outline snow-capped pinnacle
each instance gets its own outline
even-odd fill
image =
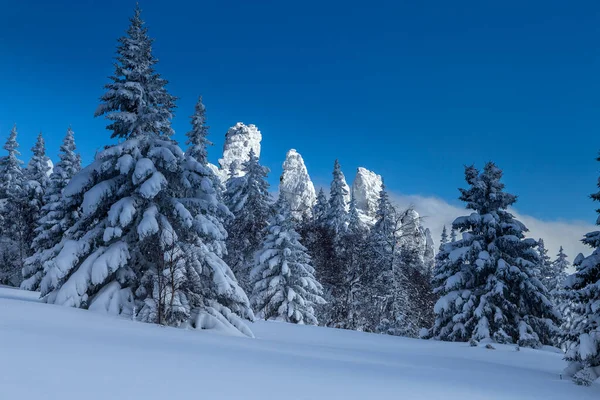
[[[252,149],[257,157],[260,157],[262,135],[254,124],[246,125],[239,121],[237,124],[227,130],[223,151],[223,156],[219,160],[219,167],[209,164],[209,166],[217,174],[223,183],[228,179],[231,173],[235,176],[243,176],[242,167],[242,163],[248,160],[248,155],[251,149]]]
[[[47,163],[48,167],[48,171],[46,173],[48,177],[51,175],[54,169],[54,164],[50,158],[48,158]]]
[[[305,165],[302,156],[294,148],[287,152],[286,158],[283,164],[283,172],[280,179],[279,192],[287,200],[294,218],[301,219],[305,216],[310,216],[312,212],[312,208],[316,202],[316,192]]]
[[[368,224],[373,223],[376,213],[380,194],[382,186],[382,177],[379,175],[363,167],[359,167],[355,178],[352,185],[352,195],[355,200],[357,209],[362,220]]]

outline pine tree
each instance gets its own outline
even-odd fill
[[[106,85],[106,92],[101,98],[102,102],[95,112],[95,116],[104,116],[113,122],[106,127],[111,133],[111,138],[134,138],[139,135],[145,136],[151,134],[168,137],[174,133],[170,121],[173,116],[176,98],[168,93],[166,89],[167,82],[153,69],[158,60],[152,55],[152,48],[153,40],[148,35],[141,16],[141,8],[137,5],[133,16],[130,20],[130,25],[125,35],[119,39],[114,75],[110,78],[112,82]]]
[[[23,239],[28,247],[31,245],[36,235],[35,231],[38,226],[38,222],[44,205],[44,200],[45,192],[49,182],[49,172],[50,170],[49,159],[46,155],[45,142],[41,133],[37,137],[36,142],[32,148],[32,156],[25,171],[25,185],[26,207],[27,211],[23,216],[25,229],[23,233]],[[26,256],[32,255],[33,249],[28,249]]]
[[[330,267],[335,260],[333,236],[327,224],[327,217],[329,206],[328,201],[322,188],[318,193],[316,202],[313,208],[312,218],[304,218],[297,227],[313,263],[316,279],[325,286],[323,296],[331,301],[331,297],[327,292],[331,271]],[[317,305],[315,310],[320,323],[325,325],[329,320],[331,304],[327,304]]]
[[[567,270],[569,269],[570,263],[568,260],[568,256],[565,254],[562,246],[560,246],[559,252],[556,259],[552,263],[554,282],[550,283],[549,291],[555,291],[562,287],[567,276]]]
[[[233,214],[234,218],[230,220],[227,226],[228,237],[227,246],[229,253],[226,259],[243,288],[248,293],[252,292],[249,279],[249,275],[254,263],[254,255],[259,249],[262,244],[265,234],[265,229],[273,213],[267,178],[270,169],[261,165],[253,150],[251,148],[248,160],[241,165],[245,176],[232,178],[228,183],[228,190],[225,194],[226,205]]]
[[[578,257],[574,264],[577,268],[576,273],[568,277],[565,282],[565,293],[566,299],[571,301],[574,314],[579,317],[571,322],[573,326],[568,334],[571,342],[565,358],[569,363],[566,374],[572,376],[575,383],[583,385],[590,385],[600,374],[600,310],[598,306],[600,302],[600,231],[595,231],[586,234],[582,242],[595,250],[590,255],[582,259]],[[600,192],[590,195],[594,201],[600,201]],[[600,189],[600,178],[597,185]],[[596,159],[600,162],[600,156]],[[596,222],[600,223],[600,217]],[[596,211],[600,214],[600,210]]]
[[[348,220],[348,207],[346,203],[346,197],[350,195],[347,189],[346,190],[347,185],[338,160],[336,159],[334,164],[333,177],[331,184],[328,210],[326,218],[327,224],[334,234],[335,235],[341,234],[346,231]]]
[[[293,218],[284,201],[278,201],[278,213],[272,218],[268,230],[268,234],[264,240],[261,250],[257,253],[256,264],[251,274],[253,285],[252,303],[257,313],[265,319],[276,319],[294,323],[315,325],[318,323],[314,310],[314,306],[325,302],[321,296],[323,286],[314,278],[314,269],[306,249],[300,242],[300,235],[295,231]]]
[[[78,217],[76,205],[68,203],[61,193],[69,182],[81,169],[81,159],[77,153],[73,130],[69,127],[59,151],[59,162],[55,165],[51,174],[44,194],[42,207],[35,231],[36,236],[33,240],[32,247],[34,254],[26,259],[23,271],[24,280],[21,285],[21,289],[32,290],[37,290],[43,271],[43,263],[56,255],[53,248],[60,242],[67,229],[73,226]]]
[[[457,218],[453,223],[453,228],[463,232],[463,239],[449,243],[442,249],[443,257],[447,259],[435,279],[437,293],[441,296],[435,306],[436,319],[431,334],[437,339],[454,341],[491,340],[502,343],[517,343],[522,346],[537,347],[550,343],[560,316],[549,299],[545,287],[535,276],[535,268],[538,263],[535,239],[524,239],[525,226],[505,209],[516,202],[516,196],[503,191],[505,185],[500,182],[502,171],[492,162],[486,164],[482,173],[472,166],[465,169],[465,176],[470,188],[461,190],[460,199],[467,203],[467,208],[474,211],[471,215]]]
[[[189,146],[186,154],[196,159],[200,164],[208,164],[207,153],[207,147],[212,146],[212,142],[207,139],[209,127],[206,124],[206,112],[205,107],[202,101],[202,97],[200,96],[195,106],[195,111],[191,118],[192,130],[187,133],[187,139],[186,144]]]
[[[28,209],[25,180],[22,168],[23,162],[18,158],[20,154],[18,150],[17,129],[15,124],[3,148],[9,153],[0,160],[0,196],[3,201],[1,207],[1,227],[2,239],[0,251],[0,284],[16,286],[20,284],[21,276],[22,261],[26,256],[29,250],[25,239],[25,215]]]
[[[548,251],[545,247],[544,241],[540,238],[538,241],[538,245],[537,249],[538,255],[538,263],[536,268],[537,270],[536,272],[538,277],[549,293],[556,288],[556,281],[555,272],[551,261],[548,255]]]
[[[442,250],[444,245],[449,241],[446,225],[444,225],[443,228],[440,240],[440,244],[439,248],[440,252]]]
[[[112,121],[109,127],[113,136],[124,140],[99,152],[93,162],[74,176],[63,192],[67,202],[76,204],[82,214],[56,247],[57,255],[44,263],[44,275],[39,286],[46,302],[130,317],[135,311],[137,320],[175,326],[225,329],[252,335],[242,318],[254,319],[247,296],[239,286],[230,268],[223,260],[226,232],[221,223],[222,214],[229,214],[227,209],[218,199],[212,183],[212,173],[208,166],[185,154],[169,136],[172,132],[170,121],[174,98],[167,93],[164,80],[152,69],[156,61],[151,52],[151,40],[147,35],[137,7],[126,37],[120,39],[115,76],[108,86],[97,113]]]
[[[316,224],[323,225],[325,224],[326,216],[328,215],[329,205],[328,201],[326,197],[323,189],[321,188],[318,193],[315,205],[313,208],[313,219]]]

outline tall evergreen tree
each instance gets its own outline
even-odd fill
[[[141,8],[137,5],[125,36],[119,38],[114,75],[110,78],[112,82],[105,85],[106,91],[101,98],[102,103],[98,107],[95,116],[103,116],[112,121],[106,128],[111,131],[111,138],[134,138],[140,135],[144,136],[151,134],[168,137],[174,133],[170,122],[173,116],[176,98],[168,93],[166,86],[168,82],[155,72],[154,67],[158,61],[152,54],[153,39],[148,36],[147,30],[141,17]]]
[[[463,232],[463,239],[445,245],[442,251],[448,260],[435,278],[436,292],[441,295],[435,306],[436,319],[432,331],[434,337],[443,340],[459,341],[491,339],[503,343],[517,343],[524,346],[537,347],[551,342],[559,316],[552,303],[544,286],[535,276],[535,268],[538,262],[535,239],[524,239],[525,226],[506,210],[516,201],[516,196],[504,192],[504,184],[500,182],[502,171],[492,162],[486,164],[482,173],[472,166],[465,169],[465,178],[470,187],[461,191],[460,199],[467,203],[467,208],[474,211],[471,215],[457,218],[452,227]]]
[[[251,293],[251,287],[249,278],[250,272],[254,264],[254,254],[260,249],[265,235],[265,229],[273,213],[267,178],[269,168],[260,165],[259,160],[251,148],[248,160],[242,164],[243,176],[231,178],[228,184],[228,190],[225,194],[226,205],[233,214],[234,218],[230,220],[227,226],[228,237],[227,242],[228,254],[225,259],[231,267],[235,275],[247,293]]]
[[[25,215],[28,211],[26,184],[22,166],[23,162],[18,158],[20,154],[18,150],[19,145],[17,141],[17,129],[15,124],[3,148],[9,153],[0,160],[0,197],[3,201],[1,205],[1,221],[0,231],[2,235],[0,245],[0,284],[16,286],[20,284],[21,276],[22,260],[26,257],[29,250],[28,245],[25,240],[26,226]]]
[[[336,159],[334,164],[333,177],[331,184],[328,210],[326,218],[327,224],[332,231],[334,235],[342,234],[346,230],[348,222],[348,207],[346,203],[346,197],[350,195],[347,189],[347,185],[338,160]]]
[[[554,274],[554,269],[550,258],[548,254],[548,251],[545,247],[544,241],[540,238],[538,241],[538,245],[537,250],[538,254],[537,275],[540,280],[544,285],[549,293],[556,288],[556,278]]]
[[[326,216],[328,215],[329,205],[328,201],[326,197],[323,189],[321,188],[318,193],[315,205],[313,208],[313,219],[316,224],[323,225],[325,224]]]
[[[570,267],[570,263],[568,260],[568,256],[565,254],[562,246],[560,246],[559,252],[556,259],[552,263],[553,274],[554,278],[554,282],[550,283],[550,287],[549,290],[554,291],[562,287],[567,276],[567,271]]]
[[[79,172],[63,191],[66,201],[75,203],[81,210],[80,217],[57,246],[57,255],[45,263],[40,288],[46,302],[129,316],[137,314],[138,320],[178,326],[227,329],[253,335],[241,318],[253,319],[248,299],[224,260],[226,232],[221,223],[221,213],[229,214],[226,207],[218,200],[209,167],[186,155],[172,139],[171,118],[174,98],[166,92],[166,82],[154,70],[155,59],[151,51],[152,40],[148,37],[137,7],[125,37],[120,39],[115,75],[96,114],[103,115],[112,122],[109,126],[113,136],[124,139],[121,143],[107,147],[96,156],[94,162]]]
[[[268,234],[264,240],[262,248],[257,254],[256,263],[251,275],[253,285],[252,304],[259,315],[266,319],[276,319],[294,323],[316,325],[318,321],[313,306],[324,303],[321,284],[315,279],[310,257],[307,253],[306,249],[300,242],[300,235],[294,230],[295,223],[288,208],[280,197],[277,214],[272,218],[268,230]]]
[[[449,239],[446,227],[444,224],[443,229],[441,234],[439,250],[441,251],[444,245],[449,242]]]
[[[208,163],[207,154],[207,147],[212,146],[212,142],[207,139],[209,128],[206,123],[206,112],[205,107],[202,101],[202,97],[200,96],[195,106],[195,111],[191,118],[192,130],[186,134],[187,138],[186,144],[189,146],[186,154],[195,158],[199,163],[204,164]]]
[[[27,212],[23,215],[25,231],[23,233],[23,239],[29,248],[32,243],[36,235],[35,231],[38,226],[38,221],[40,217],[44,203],[45,192],[49,182],[50,160],[46,155],[45,142],[41,133],[37,137],[36,142],[32,148],[32,156],[25,171],[25,194],[26,198],[25,205]],[[33,249],[28,249],[26,256],[32,255]]]
[[[34,254],[26,259],[23,271],[24,280],[21,285],[21,289],[32,290],[37,290],[43,271],[43,263],[56,255],[53,248],[60,242],[65,233],[75,222],[78,216],[76,205],[68,202],[62,195],[64,189],[70,181],[81,169],[81,160],[79,154],[77,154],[73,131],[69,126],[59,151],[59,161],[54,167],[49,179],[43,198],[43,204],[35,231],[36,236],[33,240],[32,247]]]
[[[600,310],[599,306],[600,302],[600,231],[595,231],[586,234],[582,242],[595,250],[590,255],[582,259],[578,257],[574,263],[577,269],[576,273],[568,277],[565,282],[565,291],[566,299],[571,301],[572,310],[579,318],[572,322],[569,338],[572,342],[566,354],[566,359],[569,363],[566,373],[571,376],[577,384],[590,385],[600,374]],[[594,201],[600,201],[600,192],[590,195]],[[600,179],[598,179],[598,186],[600,189]],[[596,159],[600,162],[600,156]],[[600,217],[596,222],[600,223]],[[600,214],[600,210],[596,211]]]

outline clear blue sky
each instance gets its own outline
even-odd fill
[[[600,4],[596,1],[427,1],[189,1],[140,1],[150,34],[156,40],[154,50],[160,61],[157,69],[171,82],[168,89],[180,98],[174,124],[178,141],[184,137],[197,95],[204,95],[214,147],[210,150],[211,161],[219,157],[226,129],[238,121],[256,124],[263,133],[263,163],[273,169],[271,180],[276,185],[286,150],[295,147],[302,153],[316,184],[328,184],[334,159],[338,157],[349,180],[360,165],[382,174],[391,190],[408,194],[436,195],[457,205],[458,186],[464,186],[462,165],[495,160],[504,171],[508,189],[519,196],[518,210],[539,218],[594,220],[594,205],[586,196],[595,190],[600,164],[594,161],[600,147]],[[4,141],[14,121],[18,124],[25,159],[38,131],[43,130],[52,158],[68,125],[72,125],[85,162],[90,162],[96,149],[111,142],[103,119],[92,117],[112,67],[116,39],[124,33],[135,3],[131,1],[0,0],[0,141]]]

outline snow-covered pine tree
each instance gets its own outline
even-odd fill
[[[326,216],[328,215],[329,205],[328,201],[324,192],[323,188],[321,188],[318,193],[316,202],[313,208],[313,218],[314,222],[321,225],[325,225]]]
[[[537,249],[538,255],[538,262],[536,268],[536,272],[538,277],[544,286],[545,286],[548,293],[555,289],[557,284],[556,280],[555,273],[551,260],[548,254],[548,251],[545,247],[544,240],[540,238],[538,241],[538,245]]]
[[[553,262],[553,268],[555,273],[556,283],[553,289],[557,287],[561,287],[563,282],[567,275],[566,271],[570,268],[570,263],[568,260],[568,256],[564,252],[563,246],[560,246],[559,251],[556,258]]]
[[[206,110],[202,101],[202,97],[200,96],[195,106],[195,111],[191,118],[192,130],[187,133],[187,139],[186,143],[188,147],[186,154],[195,158],[200,164],[208,164],[207,151],[207,147],[212,146],[212,142],[207,139],[209,128],[206,124]]]
[[[463,232],[463,239],[445,245],[442,252],[447,260],[435,278],[436,292],[441,296],[435,306],[436,319],[431,332],[436,339],[455,341],[482,340],[492,340],[503,343],[517,343],[522,346],[535,347],[550,343],[560,316],[549,299],[545,286],[534,276],[538,258],[535,239],[524,239],[525,226],[505,209],[516,202],[516,196],[503,191],[505,185],[500,182],[502,171],[492,162],[486,164],[482,173],[472,166],[466,168],[465,175],[469,188],[461,190],[460,200],[467,202],[467,208],[474,211],[471,215],[457,218],[452,227]]]
[[[242,287],[247,293],[251,293],[252,289],[249,277],[254,264],[254,256],[262,244],[265,234],[265,230],[273,213],[267,178],[269,168],[260,165],[259,160],[251,148],[247,162],[243,162],[242,169],[244,176],[230,179],[233,184],[228,185],[228,190],[225,194],[226,205],[233,214],[234,218],[229,220],[226,228],[228,233],[227,246],[229,252],[225,259],[239,281]]]
[[[364,259],[366,240],[368,229],[361,220],[356,205],[356,199],[352,196],[349,208],[348,226],[346,230],[338,240],[338,250],[336,262],[342,267],[340,276],[342,280],[337,287],[335,295],[331,297],[328,315],[329,319],[329,325],[339,328],[350,329],[358,329],[362,327],[362,319],[358,306],[359,293],[361,285],[361,281],[365,267]]]
[[[323,189],[320,189],[316,202],[313,208],[312,218],[304,218],[299,224],[298,229],[301,236],[311,258],[314,266],[316,279],[324,285],[331,272],[329,267],[335,258],[333,244],[333,236],[327,225],[327,216],[329,205]],[[331,308],[329,304],[324,304],[316,307],[317,317],[321,324],[327,323],[329,319],[329,311]],[[322,296],[327,297],[326,292]]]
[[[22,261],[26,256],[29,249],[24,239],[25,225],[24,215],[27,211],[28,207],[25,186],[25,179],[22,167],[23,162],[18,158],[19,154],[17,138],[17,127],[14,125],[4,146],[9,155],[0,158],[0,176],[1,222],[0,231],[1,235],[0,250],[0,284],[16,286],[20,284],[21,278]]]
[[[376,222],[368,235],[364,260],[366,266],[362,279],[361,290],[359,294],[360,311],[362,314],[361,323],[364,330],[372,332],[379,332],[397,335],[409,335],[416,330],[411,327],[407,314],[409,303],[408,293],[404,284],[406,283],[404,273],[399,262],[401,240],[402,219],[407,216],[407,212],[398,212],[391,203],[385,185],[382,183],[376,216]]]
[[[564,283],[566,299],[571,301],[571,306],[576,317],[569,333],[569,338],[572,342],[566,354],[565,358],[569,363],[566,374],[573,377],[575,383],[583,385],[589,385],[600,376],[600,306],[600,247],[600,231],[595,231],[586,234],[582,242],[595,250],[590,255],[582,259],[579,257],[574,263],[577,269],[575,274],[569,276]],[[590,195],[594,201],[600,201],[600,192]],[[600,225],[600,216],[596,222]],[[600,178],[597,184],[600,189]],[[600,156],[596,159],[600,162]]]
[[[54,248],[61,240],[64,234],[75,222],[78,216],[76,204],[68,203],[61,193],[69,182],[81,169],[81,160],[79,154],[77,154],[73,131],[69,126],[59,151],[59,161],[54,167],[47,184],[43,199],[43,204],[35,231],[36,236],[33,240],[32,247],[34,254],[26,259],[23,271],[24,280],[21,285],[21,289],[32,290],[38,290],[44,263],[56,255]]]
[[[315,279],[310,257],[306,249],[300,242],[300,236],[295,230],[295,224],[290,211],[281,196],[277,206],[277,212],[272,218],[268,228],[268,233],[264,240],[261,250],[256,254],[256,264],[252,271],[251,276],[253,284],[252,303],[259,316],[265,319],[275,319],[295,323],[316,325],[318,321],[313,306],[324,303],[321,284]]]
[[[333,177],[330,189],[329,206],[327,211],[326,222],[327,226],[331,229],[334,235],[342,234],[347,229],[348,219],[348,206],[346,203],[346,199],[349,195],[349,191],[347,189],[347,185],[338,160],[336,159],[334,164]]]
[[[208,140],[209,127],[206,123],[206,109],[203,103],[202,96],[200,96],[196,102],[194,114],[190,117],[191,121],[192,129],[186,133],[187,138],[186,143],[188,147],[186,151],[186,156],[191,156],[198,162],[203,165],[208,165],[207,153],[207,147],[214,144]],[[224,189],[221,179],[214,173],[210,176],[213,182],[213,186],[217,193],[218,200],[221,201]]]
[[[449,239],[447,231],[446,225],[444,225],[443,228],[440,239],[440,244],[439,249],[441,250],[445,244],[449,242]]]
[[[81,211],[80,217],[57,246],[57,255],[44,264],[44,274],[40,286],[42,295],[47,302],[131,317],[134,310],[138,310],[137,320],[177,326],[183,325],[197,328],[216,328],[253,335],[240,318],[253,318],[247,296],[239,286],[230,268],[222,259],[226,234],[217,214],[223,212],[228,213],[226,207],[218,201],[208,166],[185,154],[170,137],[173,132],[170,123],[175,100],[166,90],[166,81],[153,69],[156,62],[151,50],[151,43],[137,7],[126,35],[120,39],[115,73],[95,115],[104,115],[113,122],[109,125],[113,137],[124,139],[121,143],[107,147],[96,155],[94,162],[75,175],[63,192],[68,201],[78,205]]]
[[[48,185],[50,168],[49,159],[46,155],[45,142],[41,133],[38,134],[36,142],[32,148],[32,156],[24,172],[26,182],[25,187],[27,207],[27,211],[23,217],[25,229],[23,233],[23,239],[29,248],[26,256],[30,256],[34,250],[31,245],[36,235],[35,231],[38,226],[38,221],[41,215],[42,208],[44,205],[44,198],[46,189]]]

